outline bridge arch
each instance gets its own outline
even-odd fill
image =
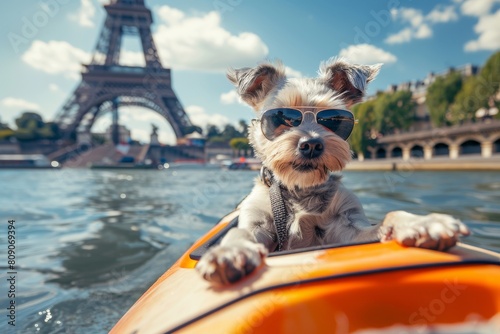
[[[470,140],[463,141],[461,142],[460,147],[460,155],[462,155],[481,154],[481,142],[474,139],[468,139]]]
[[[464,136],[456,140],[455,143],[458,146],[462,146],[462,144],[468,141],[474,141],[479,143],[480,144],[488,140],[484,137],[479,135],[466,135],[468,136]]]
[[[379,147],[375,152],[375,159],[385,159],[387,156],[387,152],[385,148],[383,147]]]
[[[399,158],[403,157],[403,149],[401,147],[397,146],[395,147],[393,147],[390,152],[390,157],[395,158]]]
[[[493,142],[492,153],[495,154],[500,154],[500,136]]]
[[[416,145],[411,146],[410,151],[410,157],[421,158],[425,157],[424,156],[424,146],[419,144],[414,144]]]
[[[450,145],[447,143],[441,141],[441,142],[436,143],[433,147],[433,156],[444,156],[448,157],[450,153]]]
[[[438,144],[443,143],[441,144],[445,144],[448,146],[452,146],[454,143],[454,141],[448,138],[439,138],[437,139],[433,139],[428,142],[428,145],[432,147],[433,147]]]
[[[177,138],[179,138],[190,132],[183,124],[192,124],[177,99],[174,100],[174,103],[170,103],[164,99],[157,97],[139,94],[136,94],[132,91],[130,95],[125,95],[105,94],[94,100],[85,108],[80,109],[77,116],[73,119],[71,124],[67,128],[67,132],[82,131],[89,131],[92,126],[99,117],[112,110],[116,107],[133,106],[137,106],[145,108],[155,112],[164,118],[171,126]],[[169,106],[166,104],[173,104]]]

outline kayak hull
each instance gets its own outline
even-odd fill
[[[176,331],[190,333],[213,332],[233,333],[274,331],[279,333],[306,332],[344,333],[381,330],[394,326],[422,329],[489,321],[500,313],[500,256],[496,253],[461,244],[446,252],[403,247],[393,242],[327,247],[270,255],[263,266],[247,278],[229,287],[215,287],[202,279],[194,270],[197,260],[193,254],[216,236],[237,216],[236,212],[225,218],[186,252],[132,307],[114,327],[110,333],[164,333]]]

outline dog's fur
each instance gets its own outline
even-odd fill
[[[468,228],[458,220],[448,215],[434,213],[426,216],[418,216],[402,211],[388,212],[383,222],[375,226],[371,226],[357,197],[343,186],[339,176],[330,172],[341,171],[351,159],[351,152],[348,143],[332,132],[312,121],[305,121],[300,126],[292,128],[271,141],[264,136],[258,122],[253,122],[249,130],[249,140],[257,155],[281,185],[289,217],[287,225],[289,233],[283,248],[290,249],[335,243],[396,240],[403,245],[443,250],[455,245],[459,235],[469,234]],[[346,109],[361,101],[367,85],[377,74],[382,64],[370,66],[348,64],[345,60],[335,58],[321,64],[318,78],[287,78],[282,64],[263,63],[256,67],[230,70],[227,75],[244,101],[254,108],[258,115],[271,108],[303,106]],[[240,206],[239,225],[227,233],[220,245],[212,248],[202,257],[197,266],[198,272],[208,281],[225,285],[236,281],[247,275],[260,265],[269,251],[274,251],[277,246],[277,236],[270,203],[269,187],[259,179],[252,191]],[[306,158],[298,152],[299,142],[317,137],[325,148],[320,157]]]

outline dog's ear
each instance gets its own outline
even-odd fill
[[[359,65],[351,64],[342,59],[335,59],[335,58],[321,64],[319,72],[320,79],[329,87],[333,90],[341,94],[341,98],[345,101],[347,107],[349,108],[353,105],[361,101],[365,93],[367,84],[375,78],[383,64],[367,65]]]
[[[229,69],[227,72],[227,77],[236,87],[238,93],[242,99],[252,107],[257,110],[270,91],[286,79],[284,68],[281,64],[274,65],[269,63],[264,63],[254,68]]]

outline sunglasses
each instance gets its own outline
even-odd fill
[[[270,140],[273,140],[293,127],[297,127],[303,123],[307,115],[310,114],[309,122],[313,118],[316,123],[323,126],[337,135],[345,141],[351,133],[356,122],[353,115],[350,111],[341,109],[323,109],[319,107],[296,107],[294,108],[277,108],[268,110],[264,112],[259,120],[261,124],[261,129],[265,137]],[[316,113],[310,110],[317,110],[321,109]]]

